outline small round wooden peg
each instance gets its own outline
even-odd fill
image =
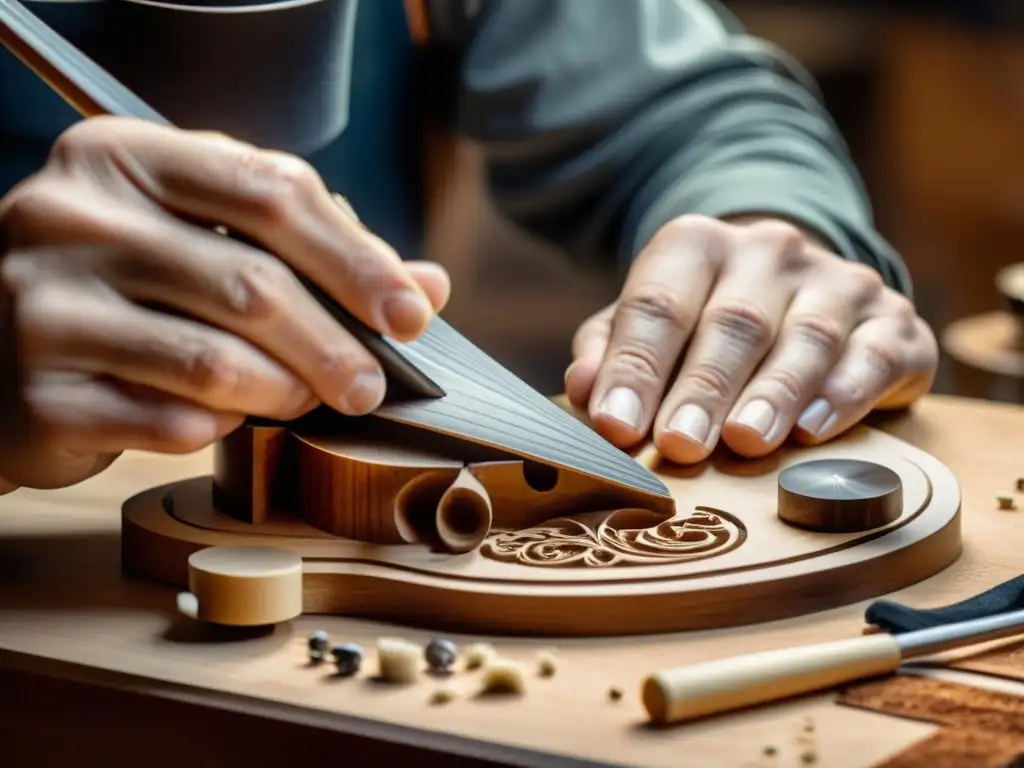
[[[202,621],[229,626],[262,626],[288,621],[301,615],[303,610],[302,571],[302,557],[289,551],[268,547],[211,547],[193,553],[188,560],[190,593],[179,594],[178,605],[182,613]]]
[[[902,482],[899,475],[889,468],[862,460],[826,459],[802,463],[788,468],[780,474],[778,482],[778,516],[785,522],[794,526],[824,533],[846,533],[866,531],[884,526],[899,519],[903,510]]]

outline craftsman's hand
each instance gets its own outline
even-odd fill
[[[811,444],[828,440],[854,425],[874,408],[902,408],[929,390],[938,364],[936,339],[908,299],[884,286],[879,274],[866,266],[841,259],[786,222],[767,220],[730,223],[699,217],[682,217],[660,230],[634,264],[618,301],[585,322],[574,340],[574,361],[565,378],[571,403],[588,409],[596,429],[623,449],[635,445],[653,428],[654,441],[664,456],[679,463],[700,462],[720,440],[742,456],[757,457],[775,450],[791,433],[801,442]]]
[[[318,305],[286,265],[307,275],[366,324],[394,338],[407,341],[422,333],[447,299],[450,281],[440,266],[405,263],[336,202],[311,167],[295,157],[261,150],[218,134],[186,132],[125,119],[95,118],[77,124],[60,137],[45,168],[0,199],[0,283],[3,313],[0,334],[7,389],[0,398],[6,432],[0,444],[0,476],[17,485],[65,485],[90,475],[126,448],[178,453],[199,449],[237,427],[245,415],[290,419],[322,402],[350,415],[367,414],[380,404],[386,388],[379,362]],[[216,233],[221,225],[240,234],[251,246]]]

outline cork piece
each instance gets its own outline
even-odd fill
[[[847,459],[827,459],[806,462],[792,466],[781,473],[778,479],[778,515],[781,520],[796,527],[826,533],[854,533],[879,528],[898,520],[903,510],[903,491],[901,477],[891,469],[868,461]]]
[[[414,682],[421,670],[424,655],[422,647],[403,638],[393,637],[382,637],[377,640],[378,668],[378,676],[382,681],[394,684],[402,685]]]
[[[191,554],[188,561],[190,593],[178,596],[179,611],[202,621],[230,626],[263,626],[288,621],[301,615],[303,609],[302,558],[289,551],[267,547],[210,547]]]
[[[839,699],[840,704],[934,723],[945,726],[935,734],[884,760],[872,768],[959,768],[964,765],[973,768],[1005,768],[1024,752],[1024,698],[930,678],[907,675],[896,675],[888,678],[856,686],[843,691]]]

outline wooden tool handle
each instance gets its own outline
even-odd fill
[[[642,690],[644,705],[652,722],[660,724],[673,723],[777,700],[826,688],[843,683],[893,672],[900,666],[901,652],[895,639],[889,634],[881,633],[828,643],[760,653],[658,672],[645,679]]]

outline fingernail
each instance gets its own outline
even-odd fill
[[[742,425],[764,437],[768,434],[775,420],[776,415],[773,406],[767,401],[763,399],[758,399],[750,402],[743,407],[734,422]]]
[[[704,409],[694,404],[686,404],[676,411],[668,425],[669,430],[680,434],[697,443],[702,445],[706,442],[710,428],[710,417]]]
[[[402,290],[387,298],[382,307],[387,334],[395,336],[405,336],[423,331],[432,313],[432,309],[426,298],[420,293],[410,290]]]
[[[386,380],[381,374],[374,372],[360,372],[354,379],[347,391],[343,394],[340,405],[343,412],[350,415],[362,415],[370,413],[378,407],[383,400],[386,392]]]
[[[831,407],[827,400],[823,398],[816,398],[802,413],[797,422],[797,426],[801,429],[811,434],[815,435],[819,433],[826,422],[830,417],[831,411]]]
[[[642,414],[642,404],[638,395],[631,389],[624,387],[618,387],[610,391],[605,397],[598,411],[639,431]]]

